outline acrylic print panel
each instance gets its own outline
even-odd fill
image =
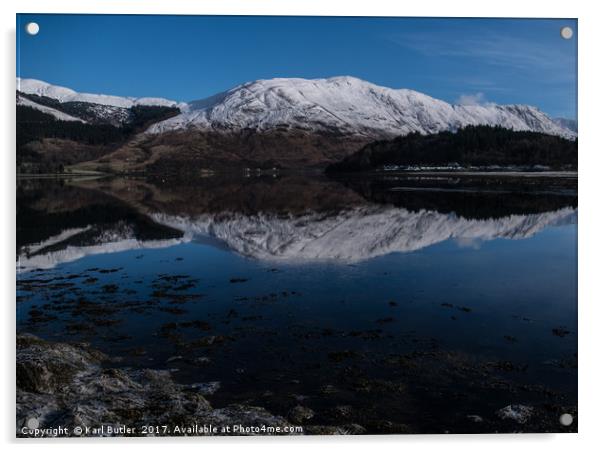
[[[323,435],[527,432],[575,432],[577,428],[577,224],[576,19],[507,19],[50,15],[22,14],[17,17],[17,409],[17,436]]]

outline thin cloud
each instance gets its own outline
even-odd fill
[[[414,33],[398,34],[388,37],[391,41],[401,46],[428,56],[437,57],[474,58],[488,64],[530,73],[545,71],[547,76],[559,80],[574,76],[574,56],[565,52],[559,52],[557,47],[535,42],[521,38],[484,32],[477,37],[459,37],[450,39],[449,34],[435,33]]]
[[[478,92],[473,94],[464,94],[460,95],[456,101],[456,104],[461,105],[484,105],[487,103],[485,98],[485,94],[481,92]]]

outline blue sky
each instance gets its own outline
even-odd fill
[[[320,78],[341,75],[351,75],[388,87],[414,89],[449,102],[476,103],[523,103],[537,106],[551,116],[576,117],[576,90],[577,22],[572,19],[460,19],[295,17],[48,15],[25,14],[17,16],[17,75],[69,87],[78,91],[140,97],[145,96],[163,97],[183,101],[203,98],[250,80],[278,77]],[[28,36],[23,27],[32,20],[40,25],[39,35]],[[572,40],[563,40],[559,29],[569,25],[576,31]]]

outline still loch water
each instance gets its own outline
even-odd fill
[[[541,429],[564,411],[577,412],[577,195],[575,178],[421,175],[339,180],[294,175],[247,178],[206,178],[192,182],[132,179],[21,180],[17,189],[17,330],[59,342],[89,342],[125,367],[170,369],[178,383],[207,385],[207,397],[215,407],[243,401],[283,415],[300,403],[315,410],[315,424],[358,423],[371,432],[472,432],[506,428],[494,413],[509,404],[524,404],[541,410]]]

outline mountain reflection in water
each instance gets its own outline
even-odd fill
[[[18,266],[23,271],[39,268],[46,269],[90,255],[138,249],[169,247],[184,242],[197,241],[227,248],[246,257],[268,261],[304,262],[326,260],[348,264],[396,252],[411,252],[450,239],[466,244],[501,238],[518,239],[530,237],[547,227],[577,222],[576,181],[563,179],[548,181],[508,178],[396,177],[361,180],[350,179],[338,181],[323,178],[290,176],[278,178],[204,178],[189,184],[133,179],[108,179],[57,181],[25,181],[18,188],[17,242]]]

